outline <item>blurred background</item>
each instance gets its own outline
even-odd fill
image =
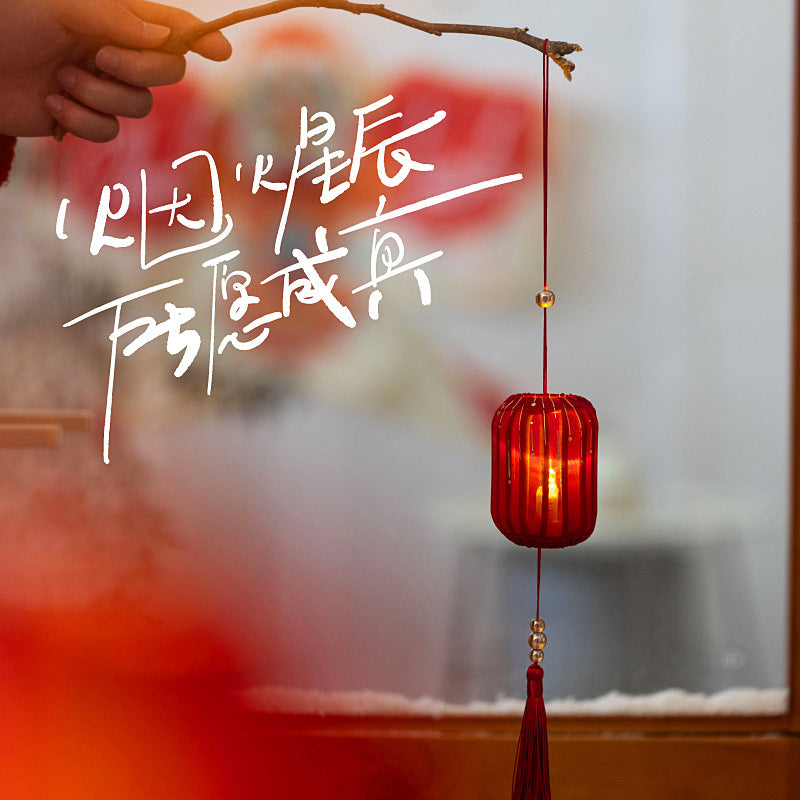
[[[541,390],[541,317],[533,299],[541,284],[541,57],[515,42],[457,36],[433,37],[380,20],[323,10],[297,10],[230,29],[235,57],[223,66],[191,61],[185,82],[156,92],[156,110],[108,144],[22,142],[9,188],[1,192],[0,406],[90,409],[99,421],[92,433],[67,435],[57,451],[0,451],[0,591],[5,608],[48,617],[102,620],[98,651],[113,650],[129,616],[213,631],[213,641],[235,654],[245,685],[426,695],[456,703],[524,695],[528,621],[535,611],[536,553],[509,544],[489,517],[489,428],[494,408],[510,393]],[[600,421],[599,518],[595,534],[581,547],[543,554],[542,615],[547,620],[547,697],[589,698],[614,690],[641,694],[669,687],[712,692],[736,686],[785,686],[788,488],[792,2],[531,2],[519,0],[397,0],[389,7],[424,19],[516,26],[583,45],[572,83],[551,69],[549,283],[558,298],[549,316],[549,389],[589,397]],[[368,318],[366,292],[351,297],[357,327],[345,328],[325,307],[296,304],[259,348],[218,357],[211,397],[206,396],[207,363],[201,356],[180,379],[161,339],[118,361],[109,466],[102,463],[102,426],[110,352],[111,313],[64,330],[63,323],[129,292],[182,276],[185,284],[169,299],[195,307],[204,337],[211,294],[210,276],[195,254],[140,272],[134,250],[87,251],[102,184],[126,183],[136,209],[138,170],[145,166],[154,197],[169,200],[173,159],[197,148],[214,153],[234,230],[227,242],[257,281],[287,264],[290,247],[312,248],[316,224],[336,231],[373,215],[380,192],[391,208],[471,183],[521,171],[524,180],[395,221],[409,259],[442,249],[445,255],[425,267],[433,302],[425,307],[410,273],[383,283],[379,321]],[[298,138],[301,105],[336,118],[335,148],[352,149],[356,109],[390,94],[408,126],[444,108],[446,121],[404,144],[415,159],[436,165],[389,192],[377,182],[373,156],[355,187],[324,207],[309,175],[298,184],[281,257],[272,252],[283,196],[235,185],[233,167],[272,153],[270,180],[286,180]],[[338,240],[351,252],[333,268],[346,289],[369,281],[371,228]],[[155,248],[179,247],[186,232],[154,222],[148,235]],[[228,0],[182,3],[206,19],[237,8]],[[68,241],[54,236],[60,198],[71,198]],[[250,317],[277,308],[280,287],[272,283]],[[205,177],[182,174],[182,188],[207,197]]]

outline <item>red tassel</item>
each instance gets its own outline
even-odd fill
[[[512,800],[551,800],[546,719],[542,686],[543,669],[537,665],[531,665],[527,672],[527,697],[517,749],[512,796]]]
[[[8,178],[13,160],[16,138],[0,134],[0,187],[4,184]]]

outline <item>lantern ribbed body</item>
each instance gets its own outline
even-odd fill
[[[580,543],[589,537],[594,529],[597,511],[597,420],[595,410],[589,401],[576,395],[516,394],[508,398],[496,411],[492,426],[492,468],[491,513],[496,526],[511,542],[528,547],[561,548]]]

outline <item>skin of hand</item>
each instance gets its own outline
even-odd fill
[[[56,122],[73,135],[98,143],[114,139],[119,129],[118,116],[140,118],[151,111],[153,99],[148,87],[176,83],[183,77],[186,66],[184,57],[157,51],[172,31],[200,21],[184,10],[144,0],[0,0],[0,134],[11,136],[51,136]],[[223,61],[231,55],[230,43],[218,32],[197,39],[191,49],[210,60]]]

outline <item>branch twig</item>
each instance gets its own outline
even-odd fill
[[[306,7],[335,9],[357,14],[371,14],[437,36],[447,33],[459,33],[492,36],[517,41],[544,53],[545,40],[530,34],[527,28],[508,28],[479,25],[426,22],[388,9],[382,4],[357,3],[346,0],[275,0],[270,3],[236,11],[215,20],[191,26],[174,32],[168,41],[159,49],[179,54],[185,54],[195,40],[204,35],[238,23],[279,13],[296,8]],[[565,42],[547,40],[547,54],[562,70],[567,79],[571,81],[571,74],[576,66],[564,56],[581,51],[580,45]]]
[[[544,53],[546,44],[546,53],[562,70],[567,79],[571,81],[571,74],[576,65],[564,56],[583,50],[578,44],[541,39],[529,33],[528,28],[511,28],[480,25],[426,22],[388,9],[382,4],[359,3],[348,0],[274,0],[269,3],[233,12],[214,20],[189,26],[173,32],[167,42],[158,49],[162,51],[183,55],[189,51],[194,41],[203,36],[241,22],[272,15],[296,8],[325,8],[345,11],[355,14],[371,14],[437,36],[447,33],[457,33],[490,36],[517,41]],[[61,141],[67,131],[57,122],[52,133],[56,140]]]

